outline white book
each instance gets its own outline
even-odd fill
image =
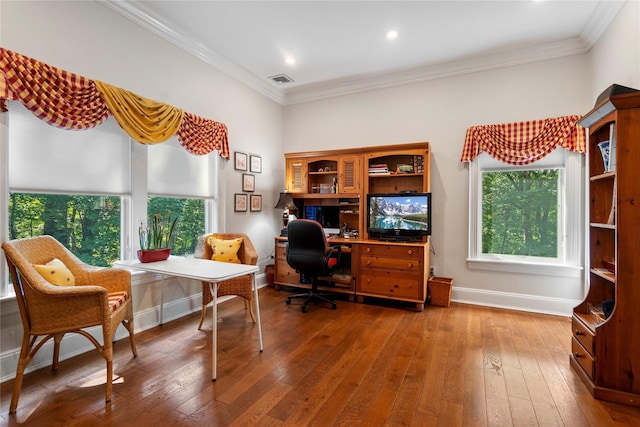
[[[609,149],[609,159],[607,167],[607,171],[616,171],[616,143],[615,124],[612,123],[610,126],[610,135],[609,142],[610,140]]]

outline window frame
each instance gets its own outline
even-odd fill
[[[584,243],[583,239],[584,219],[583,191],[584,187],[584,155],[568,151],[563,148],[557,148],[553,153],[537,162],[524,166],[518,166],[501,163],[484,152],[469,164],[469,229],[467,266],[471,269],[527,274],[569,277],[580,277],[584,263]],[[488,171],[526,170],[557,167],[561,170],[560,179],[558,216],[559,220],[558,241],[560,254],[558,258],[549,259],[540,257],[506,256],[482,253],[482,172]],[[569,222],[569,218],[575,219]]]
[[[80,192],[84,194],[93,194],[115,196],[119,196],[121,202],[120,233],[120,259],[130,259],[135,258],[135,254],[139,246],[137,227],[140,218],[147,218],[147,199],[148,195],[172,197],[201,198],[205,200],[204,223],[206,233],[216,232],[220,228],[219,195],[223,193],[220,184],[221,159],[217,150],[207,155],[210,159],[208,163],[208,193],[203,197],[191,194],[150,194],[148,187],[147,165],[148,159],[148,147],[129,138],[129,163],[123,166],[128,170],[130,182],[130,191],[125,193]],[[73,194],[73,191],[63,190],[57,190],[53,188],[31,189],[9,188],[8,154],[9,150],[9,112],[0,113],[0,162],[3,166],[0,173],[0,241],[8,241],[8,204],[10,191],[57,194]],[[0,263],[0,299],[14,298],[13,286],[9,285],[9,274],[4,256]],[[179,172],[168,167],[167,175],[170,180],[172,175]],[[184,156],[192,156],[185,149]],[[13,103],[18,101],[9,101],[9,110]],[[40,120],[34,115],[34,120]]]

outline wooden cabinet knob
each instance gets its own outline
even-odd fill
[[[574,353],[573,354],[574,358],[578,359],[582,357],[585,357],[580,353],[576,352]]]
[[[369,265],[371,265],[371,260],[367,260],[366,264]]]
[[[369,247],[367,247],[366,250],[367,252],[371,252],[371,248]]]
[[[413,268],[413,265],[410,261],[407,265],[408,268]]]
[[[413,252],[410,248],[407,252],[409,255],[413,254]]]
[[[583,332],[579,330],[575,330],[574,333],[575,336],[580,336],[585,335],[584,332]]]

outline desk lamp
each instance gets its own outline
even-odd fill
[[[289,220],[289,210],[296,210],[297,208],[294,202],[292,193],[285,192],[279,194],[279,199],[274,209],[283,209],[283,215],[282,213],[283,223],[283,228],[280,234],[282,236],[287,236],[287,227]]]

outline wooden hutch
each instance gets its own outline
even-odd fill
[[[588,129],[588,229],[587,233],[588,257],[587,273],[589,289],[583,302],[574,308],[572,322],[572,351],[570,363],[595,398],[640,407],[640,245],[638,241],[640,234],[640,92],[610,95],[596,104],[594,109],[584,116],[580,124]]]
[[[285,180],[286,190],[292,193],[298,209],[296,215],[303,219],[306,206],[332,206],[339,210],[336,236],[331,238],[332,243],[342,244],[343,260],[341,268],[329,278],[324,278],[332,285],[319,288],[331,292],[348,294],[351,301],[356,298],[361,302],[367,297],[385,298],[415,303],[417,310],[422,311],[426,299],[429,264],[429,239],[425,238],[419,242],[387,242],[368,239],[366,228],[366,195],[372,193],[391,193],[407,191],[430,192],[430,147],[428,142],[285,154],[286,175]],[[300,283],[300,275],[288,266],[285,256],[286,238],[276,236],[275,265],[275,284],[308,288],[310,284]],[[387,165],[389,173],[369,173],[371,165]],[[411,172],[400,171],[399,165],[413,165]]]

